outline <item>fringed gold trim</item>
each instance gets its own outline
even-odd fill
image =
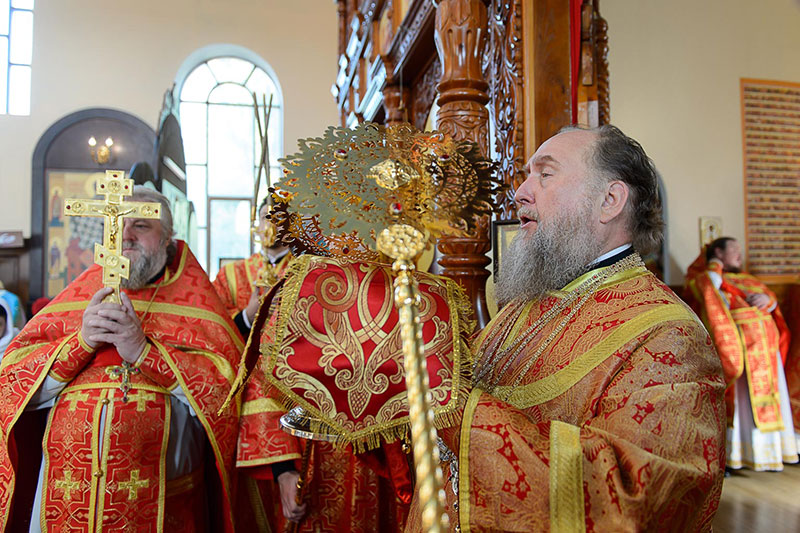
[[[306,255],[298,258],[289,266],[277,310],[278,316],[272,342],[261,345],[262,363],[268,386],[277,391],[276,399],[287,411],[300,405],[309,415],[303,422],[307,424],[309,432],[318,434],[337,448],[352,446],[357,454],[377,448],[382,444],[400,440],[410,441],[409,415],[353,431],[348,430],[330,416],[322,412],[274,377],[273,372],[281,346],[286,335],[289,316],[294,308],[303,282],[313,263],[326,263],[341,264],[341,260]],[[448,277],[432,276],[445,281],[453,342],[453,369],[449,400],[446,404],[434,407],[434,425],[438,430],[460,423],[459,411],[466,401],[472,388],[472,368],[473,356],[465,337],[471,332],[475,325],[470,304],[462,287]]]
[[[460,425],[460,438],[458,444],[458,468],[459,472],[458,479],[458,523],[462,533],[469,533],[471,529],[470,523],[471,495],[471,474],[470,449],[471,429],[476,410],[481,397],[482,391],[476,388],[471,391],[468,397]]]
[[[230,390],[217,414],[219,415],[230,406],[231,402],[240,397],[244,390],[252,374],[247,367],[247,359],[250,351],[254,343],[260,343],[260,339],[261,329],[272,314],[275,300],[279,300],[279,295],[281,291],[281,282],[275,284],[271,290],[276,292],[269,298],[265,298],[261,301],[254,317],[251,330],[237,366],[237,371]],[[259,345],[259,360],[262,353],[263,355],[263,346]],[[266,301],[270,302],[267,306],[266,315],[263,315]],[[291,262],[287,271],[287,276],[292,270],[292,264]],[[253,366],[253,368],[261,362],[257,361]],[[254,337],[259,337],[255,341]]]

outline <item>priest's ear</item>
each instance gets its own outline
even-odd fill
[[[620,180],[614,180],[606,183],[603,188],[604,195],[601,207],[601,213],[600,222],[604,224],[608,223],[617,218],[623,211],[628,201],[630,192],[627,184]]]

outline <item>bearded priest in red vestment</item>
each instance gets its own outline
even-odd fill
[[[235,403],[218,414],[228,392],[243,343],[206,275],[184,242],[172,240],[172,221],[167,199],[151,190],[135,187],[133,201],[160,201],[163,207],[160,220],[130,219],[123,222],[123,254],[131,260],[130,278],[123,281],[122,305],[102,301],[112,290],[103,287],[101,267],[94,264],[26,325],[4,356],[0,370],[0,424],[3,440],[0,450],[0,531],[232,531],[231,488],[237,433],[238,409]],[[47,424],[36,437],[36,419]]]
[[[724,470],[725,418],[723,373],[707,333],[692,311],[646,269],[637,252],[651,251],[660,241],[662,223],[655,168],[639,144],[611,125],[591,130],[567,129],[544,143],[528,163],[528,177],[515,193],[521,227],[501,265],[496,294],[504,307],[476,339],[474,385],[459,425],[440,431],[450,525],[463,531],[707,531],[718,506]],[[413,505],[407,531],[419,530],[419,506]]]
[[[784,366],[792,337],[774,293],[756,277],[742,271],[742,252],[740,243],[731,237],[721,237],[708,244],[691,266],[687,275],[684,299],[689,302],[708,327],[722,363],[727,385],[726,400],[728,424],[726,452],[726,466],[731,469],[749,468],[759,471],[782,471],[784,463],[798,463],[798,443],[793,422],[791,401]]]

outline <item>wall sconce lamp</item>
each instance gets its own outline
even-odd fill
[[[96,148],[97,144],[97,140],[93,136],[88,139],[88,144],[90,148],[90,156],[93,161],[98,164],[104,164],[108,163],[112,155],[111,148],[114,144],[113,140],[110,136],[105,140],[104,144]]]

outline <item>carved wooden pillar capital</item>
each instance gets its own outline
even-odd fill
[[[387,126],[410,121],[408,117],[411,93],[409,87],[403,87],[398,84],[387,84],[383,90],[383,103],[386,116],[385,123]]]
[[[449,134],[458,140],[468,139],[479,144],[484,155],[488,153],[488,111],[484,105],[490,100],[487,91],[489,86],[482,73],[482,61],[486,50],[488,31],[488,18],[486,5],[483,0],[441,0],[437,7],[435,41],[442,68],[442,76],[438,86],[439,94],[438,102],[440,109],[437,119],[437,129]]]
[[[487,45],[488,27],[487,5],[483,0],[441,0],[437,3],[435,41],[442,68],[442,75],[438,86],[439,94],[438,103],[440,107],[437,117],[437,129],[448,134],[457,140],[469,140],[477,143],[483,155],[488,155],[489,114],[485,106],[489,99],[487,92],[489,86],[482,73],[482,64]],[[465,288],[473,306],[479,327],[485,326],[489,319],[485,296],[485,284],[489,274],[485,267],[491,262],[485,255],[491,247],[488,231],[488,219],[481,219],[474,235],[467,238],[444,238],[439,240],[438,249],[443,255],[439,261],[443,274],[453,278]]]

